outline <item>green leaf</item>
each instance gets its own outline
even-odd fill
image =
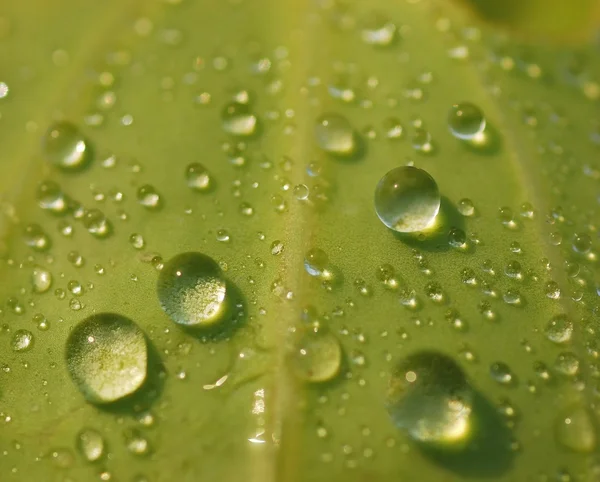
[[[398,2],[271,1],[262,0],[139,2],[62,0],[58,2],[6,2],[0,16],[0,148],[1,221],[0,446],[0,480],[237,481],[307,481],[596,480],[598,476],[598,285],[599,76],[598,46],[528,46],[466,17],[463,9],[430,0]],[[70,376],[64,352],[71,329],[87,317],[107,311],[129,318],[145,333],[149,345],[147,382],[134,397],[107,406],[88,403]],[[441,448],[417,443],[392,421],[388,408],[395,370],[424,350],[446,355],[460,366],[432,375],[434,392],[463,371],[473,398],[468,435]],[[235,319],[209,332],[185,330],[162,311],[157,292],[158,268],[177,253],[201,252],[217,260],[237,303]],[[395,235],[377,218],[373,202],[375,186],[390,169],[410,163],[428,172],[438,183],[443,202],[434,231],[411,237]],[[92,154],[80,170],[64,170],[49,161],[41,144],[49,128],[64,119],[79,128]],[[325,114],[342,115],[354,129],[360,145],[352,157],[324,153],[314,136],[317,121]],[[448,111],[459,102],[472,102],[484,113],[487,125],[482,143],[457,139],[448,130]],[[316,325],[333,337],[317,346],[317,362],[335,363],[336,339],[344,354],[339,376],[325,383],[310,382],[332,367],[298,365],[299,341]],[[83,208],[58,217],[38,206],[39,184],[50,179]],[[222,125],[228,104],[245,97],[259,124],[253,136],[231,136],[240,126]],[[213,187],[201,193],[187,187],[186,168],[198,162],[209,170]],[[303,262],[310,249],[324,250],[330,280],[308,275]],[[106,237],[90,234],[92,208],[100,210],[113,226]],[[394,282],[381,282],[380,270],[395,269]],[[146,358],[137,345],[128,349],[136,363]],[[573,330],[555,332],[566,319]],[[421,147],[430,133],[432,152]]]

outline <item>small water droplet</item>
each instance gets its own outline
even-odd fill
[[[236,136],[251,136],[256,133],[258,121],[256,116],[252,111],[248,103],[232,102],[224,107],[221,115],[223,128],[226,133]]]
[[[573,325],[569,318],[564,313],[553,317],[547,324],[545,328],[545,336],[551,341],[558,344],[566,343],[570,341],[573,331]]]
[[[290,353],[290,361],[293,372],[299,379],[309,382],[314,383],[326,382],[336,377],[340,371],[342,360],[342,350],[339,342],[335,336],[330,333],[320,330],[316,332],[304,332],[295,340]]]
[[[191,163],[186,167],[185,178],[188,187],[199,192],[208,192],[212,187],[213,181],[207,169],[201,163]]]
[[[83,220],[83,224],[90,234],[98,238],[104,238],[109,236],[112,232],[112,226],[110,222],[106,217],[103,212],[97,209],[91,209],[85,213]]]
[[[162,205],[162,200],[159,194],[153,186],[149,185],[143,185],[138,189],[137,194],[137,199],[139,203],[143,206],[148,209],[153,210],[159,209]]]
[[[30,331],[21,329],[15,332],[12,338],[11,345],[13,350],[17,352],[23,352],[28,350],[32,348],[34,339],[33,335]]]
[[[490,373],[493,379],[499,383],[505,385],[511,384],[515,382],[515,378],[510,368],[506,363],[500,362],[495,362],[490,365]]]
[[[179,324],[190,326],[210,326],[222,320],[227,313],[227,285],[219,266],[214,260],[205,254],[194,252],[189,252],[177,255],[165,263],[160,272],[157,284],[157,293],[161,307],[173,321]]]
[[[32,283],[34,292],[39,293],[43,293],[47,291],[51,287],[53,279],[52,274],[47,270],[41,267],[37,266],[33,268],[32,275]]]
[[[318,118],[316,123],[315,132],[317,142],[321,149],[328,153],[339,156],[349,156],[355,153],[357,146],[356,134],[348,119],[338,114],[325,114]]]
[[[475,207],[472,201],[468,198],[464,198],[458,201],[458,210],[460,214],[466,217],[474,216],[475,212]]]
[[[463,140],[471,140],[484,131],[486,126],[486,120],[480,108],[473,104],[468,102],[463,102],[458,104],[454,104],[450,110],[448,116],[448,124],[450,131],[454,137]]]
[[[25,243],[30,247],[36,251],[46,251],[50,248],[51,244],[50,238],[46,232],[37,224],[30,224],[25,227],[24,231],[24,235]]]
[[[91,156],[90,149],[87,142],[77,127],[69,122],[63,121],[54,123],[48,130],[43,139],[42,148],[44,156],[49,162],[58,167],[65,170],[76,170],[86,166]]]
[[[362,40],[367,44],[379,47],[385,47],[391,45],[395,38],[397,30],[395,24],[390,21],[388,17],[381,13],[376,12],[367,15],[367,16],[363,23],[363,27],[361,33]]]
[[[558,417],[556,423],[556,438],[560,445],[569,450],[574,452],[585,453],[593,453],[597,445],[597,434],[594,420],[587,408],[576,405],[562,412]]]
[[[41,208],[54,214],[60,215],[66,213],[68,210],[68,200],[58,184],[52,181],[44,181],[37,187],[36,198],[38,204]]]
[[[95,462],[102,458],[104,451],[105,443],[101,434],[95,430],[86,428],[77,433],[77,447],[82,456],[89,462]]]

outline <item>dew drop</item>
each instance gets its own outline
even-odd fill
[[[579,372],[580,362],[578,357],[572,352],[560,352],[557,357],[554,366],[556,371],[561,374],[567,376],[575,376]]]
[[[105,443],[103,438],[100,433],[93,429],[85,428],[78,433],[76,442],[78,450],[85,459],[90,462],[95,462],[102,458],[104,451]]]
[[[232,102],[224,106],[221,116],[223,129],[228,134],[236,136],[251,136],[256,133],[258,120],[256,116],[252,111],[248,103]]]
[[[64,170],[76,170],[86,166],[91,156],[90,149],[87,142],[77,127],[69,122],[64,121],[55,123],[50,127],[43,138],[42,149],[44,157],[52,164]]]
[[[28,350],[32,348],[34,339],[33,335],[30,331],[26,330],[17,330],[14,334],[11,341],[11,345],[13,350],[17,352],[23,352]]]
[[[312,276],[320,277],[327,268],[329,263],[328,255],[321,249],[317,248],[313,248],[308,251],[305,255],[304,262],[304,266],[307,273]]]
[[[470,217],[474,215],[475,211],[475,207],[472,201],[468,198],[464,198],[458,201],[458,210],[460,214],[466,217]]]
[[[439,211],[441,200],[437,183],[426,171],[413,167],[405,166],[392,169],[378,183],[375,192],[375,207],[378,217],[388,228],[401,233],[408,233],[422,231],[432,226]]]
[[[147,343],[143,333],[134,322],[123,316],[112,313],[103,313],[90,316],[75,326],[69,335],[66,346],[66,358],[68,370],[73,381],[88,401],[98,404],[110,403],[132,394],[141,387],[146,378],[147,368]]]
[[[423,351],[410,355],[399,362],[394,369],[389,384],[387,398],[387,409],[397,427],[404,431],[415,441],[432,446],[450,446],[468,440],[470,429],[470,416],[472,409],[473,392],[462,369],[453,359],[446,355],[438,352]]]
[[[51,244],[50,238],[46,232],[37,224],[30,224],[25,227],[24,232],[24,239],[26,244],[30,247],[36,251],[46,251],[50,248]]]
[[[68,210],[68,200],[58,184],[51,181],[44,181],[38,186],[36,194],[36,200],[41,208],[47,211],[58,215],[66,213]]]
[[[160,208],[162,204],[161,198],[159,194],[153,186],[149,185],[143,185],[138,189],[137,194],[137,199],[140,204],[146,208],[150,210],[155,210]]]
[[[575,406],[566,410],[558,416],[556,423],[556,438],[559,444],[568,450],[580,453],[593,453],[597,444],[597,435],[594,421],[588,410],[581,406]]]
[[[381,47],[389,46],[394,41],[396,34],[396,27],[385,15],[375,12],[368,15],[363,24],[361,35],[362,39],[366,44]]]
[[[495,362],[490,365],[490,373],[493,379],[499,383],[505,385],[509,385],[514,383],[515,378],[510,368],[506,363],[500,362]]]
[[[564,313],[553,317],[547,324],[544,331],[547,338],[554,343],[560,344],[569,342],[572,336],[573,330],[573,325],[569,318]]]
[[[109,236],[112,232],[112,226],[110,222],[106,217],[103,212],[97,209],[91,209],[85,213],[83,220],[83,224],[90,234],[98,238],[104,238]]]
[[[40,294],[46,292],[51,287],[53,279],[52,274],[47,270],[41,267],[37,266],[33,268],[32,275],[32,281],[33,291]]]
[[[177,255],[165,263],[159,275],[157,286],[157,293],[160,304],[165,313],[175,322],[186,326],[205,327],[210,326],[220,321],[225,317],[227,311],[227,285],[219,266],[212,258],[204,254],[195,252],[188,252]]]
[[[307,382],[314,383],[326,382],[336,377],[340,371],[342,360],[342,350],[339,342],[335,336],[330,333],[320,330],[316,332],[305,332],[298,336],[293,345],[290,355],[290,362],[293,373],[300,379]]]
[[[207,169],[201,163],[191,163],[186,167],[185,178],[188,187],[199,192],[208,192],[212,187],[213,181]]]
[[[479,134],[483,132],[486,126],[486,120],[481,110],[474,104],[466,102],[453,105],[448,114],[448,124],[450,131],[454,137],[463,140],[472,140]]]
[[[320,148],[326,152],[338,156],[349,156],[356,152],[357,146],[356,134],[348,119],[338,114],[330,114],[323,115],[317,119],[315,130],[315,134],[317,142]]]

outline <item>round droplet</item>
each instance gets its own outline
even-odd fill
[[[486,126],[486,120],[481,110],[475,104],[464,102],[452,106],[448,115],[448,124],[450,131],[454,137],[464,140],[471,140],[479,134],[483,132]]]
[[[551,341],[558,344],[566,343],[570,341],[573,331],[573,325],[569,318],[566,315],[562,314],[553,317],[548,323],[545,328],[546,337]]]
[[[38,186],[36,194],[36,199],[40,207],[45,210],[58,215],[66,213],[68,210],[68,200],[58,184],[51,181],[45,181]]]
[[[256,115],[251,111],[250,107],[247,103],[233,102],[226,105],[222,112],[222,125],[224,130],[229,134],[237,136],[252,136],[256,131],[258,121]]]
[[[573,248],[576,252],[584,254],[590,251],[592,245],[592,241],[591,237],[587,234],[583,233],[576,233],[573,238]]]
[[[161,207],[161,198],[159,194],[153,186],[149,185],[144,185],[139,188],[137,192],[137,199],[140,204],[146,208],[151,210],[155,210]]]
[[[290,356],[290,361],[292,369],[295,375],[302,380],[313,383],[325,382],[336,377],[340,370],[342,359],[342,350],[339,342],[335,336],[328,332],[321,331],[315,332],[303,332],[295,341]]]
[[[160,304],[162,308],[172,320],[179,324],[198,327],[210,326],[220,321],[225,317],[227,310],[226,296],[227,292],[227,285],[218,264],[210,257],[201,253],[189,252],[177,255],[164,264],[163,268],[160,272],[157,284],[157,292]]]
[[[30,224],[25,227],[24,232],[24,236],[25,242],[28,246],[37,251],[46,251],[50,248],[51,244],[50,238],[46,232],[37,224]]]
[[[185,177],[188,187],[199,192],[205,192],[211,189],[212,185],[212,180],[209,172],[201,163],[191,163],[186,168]]]
[[[12,338],[11,345],[13,350],[17,352],[23,352],[28,350],[32,348],[34,339],[33,335],[30,331],[26,330],[17,330],[14,334]]]
[[[76,170],[85,166],[88,162],[91,154],[87,142],[77,127],[69,122],[64,121],[53,124],[48,130],[43,138],[42,149],[44,155],[47,160],[54,165],[65,170]]]
[[[439,352],[422,351],[404,358],[395,368],[390,379],[387,400],[387,408],[395,424],[417,442],[430,445],[452,446],[468,439],[470,430],[470,416],[472,409],[473,392],[462,369],[453,359]]]
[[[110,403],[132,394],[141,387],[146,378],[147,368],[147,343],[143,333],[134,322],[120,315],[112,313],[103,313],[88,317],[76,326],[71,332],[67,340],[66,349],[67,366],[72,380],[88,401],[99,404]]]
[[[510,368],[506,363],[500,362],[495,362],[490,365],[490,373],[493,379],[499,383],[506,385],[514,383],[514,376]]]
[[[77,436],[77,446],[79,451],[86,460],[90,462],[94,462],[102,458],[104,451],[104,447],[105,445],[104,440],[101,434],[95,430],[86,428],[80,431]]]
[[[389,46],[394,40],[396,32],[396,26],[383,14],[375,12],[366,17],[361,33],[361,37],[366,44],[381,47]]]
[[[309,275],[313,276],[318,277],[322,275],[324,270],[326,270],[329,262],[327,254],[321,249],[317,248],[313,248],[306,253],[304,260],[304,265],[305,269]]]
[[[421,153],[428,154],[433,152],[434,147],[432,141],[432,137],[429,131],[420,127],[416,128],[411,138],[412,145],[415,150]]]
[[[475,211],[475,207],[472,201],[468,198],[464,198],[458,201],[458,210],[460,214],[466,217],[469,217],[474,215]]]
[[[587,409],[581,406],[575,406],[566,410],[558,416],[556,424],[556,439],[563,447],[573,452],[586,453],[592,453],[596,449],[597,441],[597,436],[595,424],[593,418]]]
[[[317,142],[321,149],[328,153],[339,156],[347,156],[351,155],[356,151],[357,145],[356,135],[348,119],[338,114],[325,114],[318,118],[316,123],[315,132]]]
[[[375,207],[378,217],[388,228],[401,233],[408,233],[422,231],[432,226],[439,211],[441,200],[437,182],[425,171],[414,167],[406,166],[392,169],[379,181],[375,191]]]
[[[51,272],[41,267],[37,266],[33,268],[32,275],[32,283],[34,292],[39,293],[43,293],[47,291],[51,287],[53,278]]]
[[[97,209],[91,209],[84,214],[83,221],[84,226],[88,231],[89,233],[98,238],[103,238],[109,236],[113,230],[110,221],[106,217],[103,212]]]

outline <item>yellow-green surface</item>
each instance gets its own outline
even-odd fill
[[[519,45],[464,17],[463,11],[434,0],[382,2],[185,0],[176,2],[62,0],[55,2],[7,1],[0,8],[0,79],[10,90],[0,102],[1,265],[0,480],[5,481],[363,481],[594,481],[600,477],[597,451],[599,350],[597,242],[600,68],[597,45],[569,48]],[[395,361],[425,347],[453,356],[490,408],[482,450],[432,460],[393,425],[385,407],[387,384]],[[112,311],[134,320],[152,342],[155,361],[148,368],[158,390],[153,400],[102,410],[86,402],[69,377],[63,353],[70,328],[88,315]],[[167,259],[184,251],[201,251],[215,258],[243,296],[247,322],[227,339],[204,340],[178,327],[161,310],[156,295],[157,272],[150,261],[155,254]],[[424,242],[394,236],[375,216],[372,191],[389,169],[410,162],[430,172],[447,201],[442,210],[449,223]],[[345,355],[343,374],[331,383],[313,387],[298,381],[287,362],[290,334],[310,305],[340,341]],[[88,209],[100,208],[112,221],[114,233],[106,239],[93,238],[77,219],[71,238],[59,234],[59,220],[37,207],[35,187],[50,178]],[[67,119],[79,126],[96,152],[90,167],[79,173],[63,173],[43,160],[39,139],[55,119]],[[262,127],[259,135],[246,141],[246,166],[231,165],[223,145],[239,142],[222,131],[221,110],[241,90],[247,90]],[[314,139],[315,120],[326,111],[345,115],[362,136],[365,148],[360,159],[346,161],[323,154]],[[467,146],[448,133],[447,113],[453,103],[470,100],[483,109],[494,141],[490,148]],[[363,42],[360,30],[374,10],[398,26],[398,40],[384,49]],[[329,291],[303,269],[304,254],[313,246],[324,250],[341,278]],[[84,427],[99,431],[107,444],[102,460],[90,464],[77,449],[76,436]],[[195,193],[185,185],[185,167],[193,161],[206,165],[217,183],[212,193]],[[544,328],[552,316],[566,313],[575,325],[571,342],[559,347],[545,338]],[[23,242],[23,227],[38,222],[54,241],[48,253],[36,253]],[[43,295],[32,294],[31,273],[35,264],[47,267],[53,273],[53,287]],[[165,201],[162,210],[150,211],[135,200],[138,187],[152,184]],[[431,133],[435,151],[425,156],[410,145],[417,120]],[[568,377],[553,370],[560,352],[572,352],[579,359],[579,373]],[[375,275],[384,262],[394,266],[401,281],[398,291],[387,290]],[[35,344],[28,352],[13,352],[10,342],[18,329],[32,330]],[[469,250],[449,248],[446,235],[453,222],[466,230]],[[357,95],[353,103],[333,98],[329,91],[341,74]],[[489,375],[495,362],[507,363],[517,381],[506,387]],[[586,413],[569,432],[571,451],[559,427],[574,407]],[[131,430],[139,430],[152,449],[138,456],[128,446]],[[402,140],[386,140],[384,125],[393,116],[405,126]],[[477,214],[462,219],[454,207],[462,197],[472,199]],[[591,251],[580,254],[572,247],[575,233],[592,237]],[[80,310],[66,287],[71,279],[85,284]],[[469,328],[460,332],[446,320],[448,310],[456,309]],[[431,282],[440,284],[445,302],[430,301],[426,287]],[[400,304],[400,292],[416,291],[418,310]],[[504,268],[514,260],[522,266],[523,280],[508,278]],[[511,208],[517,227],[504,226],[498,212],[503,206]],[[308,202],[294,198],[293,187],[304,182],[310,189]],[[473,269],[479,284],[469,287],[461,281],[463,268]],[[517,307],[503,301],[508,290],[519,290],[523,302]],[[147,246],[138,251],[128,242],[132,233],[142,234]],[[553,373],[549,383],[535,374],[540,361]],[[550,280],[561,289],[557,300],[545,296]],[[40,312],[51,327],[40,332],[33,319]],[[312,179],[306,167],[316,161],[323,174]],[[81,268],[68,261],[73,250],[86,260]],[[523,202],[533,204],[533,219],[521,216]],[[252,217],[239,213],[242,202],[255,208]],[[496,319],[482,315],[481,302],[488,303]],[[370,297],[357,290],[357,279],[369,285]],[[101,166],[111,154],[117,159],[114,169]],[[230,242],[218,241],[218,230],[227,230]],[[271,254],[276,240],[284,245],[281,254]],[[489,259],[496,275],[481,269]],[[507,403],[517,414],[506,417]]]

